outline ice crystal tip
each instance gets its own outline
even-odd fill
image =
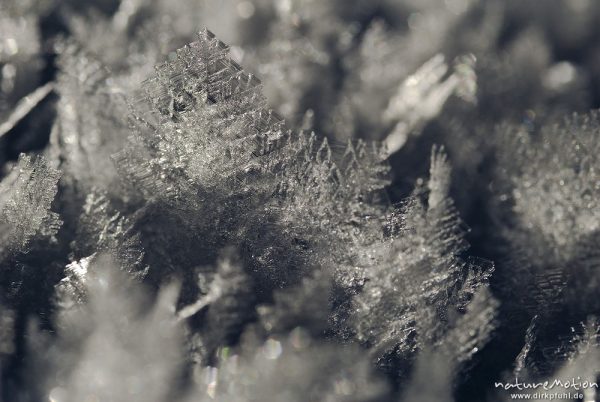
[[[477,89],[475,72],[473,68],[475,61],[474,56],[464,56],[458,59],[453,73],[447,76],[448,66],[442,54],[437,54],[424,64],[413,74],[405,79],[395,95],[390,99],[387,107],[383,113],[383,119],[393,127],[384,141],[390,154],[399,150],[406,142],[410,135],[417,135],[424,125],[439,114],[447,100],[454,94],[474,103]]]
[[[436,208],[444,199],[448,197],[450,184],[451,168],[443,147],[438,148],[434,147],[431,154],[430,177],[428,184],[429,189],[428,208]]]

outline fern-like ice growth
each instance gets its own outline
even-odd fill
[[[394,213],[401,223],[392,227],[391,242],[386,240],[383,217],[393,212],[381,195],[386,182],[385,148],[361,142],[349,144],[341,154],[314,134],[286,130],[282,120],[268,109],[259,82],[229,58],[227,47],[206,31],[199,34],[199,40],[179,50],[173,59],[158,67],[156,76],[146,81],[134,101],[133,134],[127,147],[114,156],[118,169],[137,188],[140,199],[157,213],[177,216],[188,230],[212,248],[232,243],[241,246],[243,266],[234,277],[243,278],[246,270],[259,293],[270,294],[272,286],[287,287],[295,283],[301,299],[322,285],[299,279],[310,272],[322,271],[331,276],[338,300],[329,324],[308,322],[308,327],[326,330],[329,325],[341,334],[354,333],[384,365],[399,358],[410,360],[419,349],[441,342],[449,328],[463,326],[454,316],[464,313],[477,288],[486,282],[492,266],[462,258],[466,249],[459,219],[448,197],[450,172],[444,152],[434,151],[428,189],[420,188],[402,210]],[[201,290],[198,300],[181,311],[181,318],[210,315],[210,311],[233,308],[232,323],[242,323],[239,303],[232,303],[245,286],[224,286],[218,269],[215,276],[207,275],[212,284]],[[275,333],[288,329],[283,314],[302,315],[277,295],[275,307],[262,306],[258,311],[265,331]],[[199,332],[198,346],[207,360],[223,341],[212,329],[211,319],[195,325]],[[469,351],[460,352],[455,361],[467,361],[476,344],[483,343],[492,322],[482,318],[468,322],[485,334],[471,342],[463,340]],[[355,295],[351,308],[342,298]],[[233,294],[220,293],[231,287]]]
[[[129,217],[117,210],[103,191],[93,190],[86,198],[82,213],[79,218],[79,231],[73,246],[75,258],[85,257],[97,252],[110,252],[117,256],[120,262],[131,274],[143,277],[144,268],[142,266],[144,252],[140,244],[139,234],[134,225],[134,217]]]
[[[572,344],[574,348],[572,353],[562,368],[553,377],[567,380],[575,378],[582,383],[588,384],[582,391],[585,400],[597,400],[598,396],[598,387],[589,384],[596,384],[600,373],[600,326],[595,318],[590,318],[583,326],[583,334],[579,336],[574,337]]]
[[[195,191],[194,186],[211,186],[219,183],[218,176],[224,177],[221,181],[235,180],[247,168],[251,168],[251,160],[259,150],[259,140],[267,140],[269,136],[277,138],[281,130],[280,120],[265,108],[265,101],[257,85],[258,80],[247,74],[228,57],[226,47],[209,32],[200,33],[199,40],[179,50],[175,59],[158,67],[156,77],[145,82],[138,104],[137,130],[132,149],[123,151],[116,156],[117,164],[127,171],[142,189],[146,186],[159,186],[163,196],[173,195],[177,198],[184,192]],[[146,195],[157,195],[155,187],[145,188]],[[135,148],[147,151],[149,155],[135,155]],[[157,175],[164,184],[152,184]]]
[[[208,31],[202,31],[197,41],[178,50],[135,90],[109,79],[106,70],[94,59],[78,57],[82,50],[67,44],[60,62],[71,74],[60,74],[57,84],[59,95],[58,116],[52,135],[52,157],[66,173],[61,184],[62,208],[74,233],[64,276],[56,287],[56,302],[60,310],[58,352],[72,357],[69,369],[59,365],[58,383],[50,384],[53,399],[80,397],[89,392],[104,397],[136,399],[148,394],[142,391],[133,396],[124,384],[134,379],[146,348],[156,348],[155,339],[141,337],[140,331],[154,331],[155,322],[122,296],[127,292],[116,281],[105,255],[118,260],[122,271],[157,288],[176,277],[182,284],[177,313],[160,315],[168,330],[168,356],[176,356],[180,346],[178,325],[189,327],[188,349],[199,370],[222,379],[205,384],[210,396],[231,400],[230,389],[240,388],[236,401],[263,395],[262,385],[275,395],[291,386],[288,378],[280,377],[278,362],[297,368],[301,381],[287,399],[302,398],[308,391],[337,400],[370,400],[380,393],[379,386],[359,394],[360,385],[370,378],[364,361],[346,353],[341,367],[332,356],[346,348],[312,346],[297,356],[293,338],[285,340],[289,331],[350,342],[358,340],[382,370],[408,378],[410,367],[418,353],[438,353],[452,369],[462,367],[486,341],[491,332],[496,305],[485,285],[493,267],[489,264],[465,257],[467,247],[459,217],[449,197],[451,171],[444,151],[433,149],[429,182],[420,184],[401,209],[390,205],[385,194],[388,170],[386,146],[361,141],[349,142],[341,150],[315,134],[287,129],[282,119],[269,109],[260,82],[231,59],[228,48]],[[149,364],[156,367],[152,401],[170,398],[174,379],[166,372],[180,373],[172,359],[161,366],[154,352],[148,354]],[[217,368],[200,366],[213,365],[224,357],[217,351],[235,347],[244,332],[267,340],[267,344],[241,351],[241,378],[223,360]],[[359,359],[361,364],[345,380],[313,377],[309,371],[330,367],[336,372]],[[95,363],[107,386],[81,381]],[[251,387],[244,382],[252,364],[267,370]],[[128,325],[115,323],[114,307],[123,303]],[[144,341],[129,354],[126,346],[138,335]],[[219,251],[233,244],[237,254],[218,257]],[[118,368],[119,352],[131,357],[131,363]],[[108,352],[100,339],[110,339],[117,347]],[[281,355],[263,361],[268,347]],[[433,86],[440,84],[441,74],[433,74]],[[118,369],[122,376],[114,377],[108,371]],[[116,170],[107,166],[110,154]],[[87,108],[75,107],[81,100]]]
[[[587,323],[581,323],[581,334],[576,334],[574,330],[574,335],[571,341],[571,350],[565,364],[560,370],[558,376],[561,378],[569,378],[573,376],[581,377],[582,381],[596,382],[600,369],[600,365],[599,361],[600,355],[600,326],[597,319],[593,316],[588,318]],[[591,388],[588,392],[593,392],[595,397],[596,389]],[[590,395],[585,395],[590,399]]]
[[[54,235],[60,226],[61,222],[57,213],[50,211],[57,189],[57,183],[60,175],[58,171],[50,166],[44,157],[22,154],[10,173],[0,183],[0,242],[2,246],[0,250],[0,260],[27,251],[30,243],[37,238],[48,238]]]
[[[409,380],[404,389],[401,400],[405,401],[420,400],[435,400],[452,401],[451,396],[464,368],[464,363],[468,362],[488,341],[496,325],[495,320],[498,303],[490,293],[488,287],[480,287],[464,314],[457,317],[449,317],[449,327],[446,333],[433,344],[423,345],[423,350],[417,358]]]
[[[267,108],[259,81],[230,59],[227,47],[206,30],[199,35],[199,40],[179,50],[174,59],[158,67],[156,76],[146,81],[135,100],[133,125],[134,131],[129,146],[114,156],[118,169],[139,191],[140,197],[147,203],[169,206],[170,212],[184,217],[194,233],[203,233],[209,246],[218,248],[225,245],[223,240],[236,244],[245,243],[244,249],[252,250],[253,262],[249,265],[258,265],[280,284],[295,280],[276,265],[292,267],[300,274],[309,264],[311,251],[328,246],[328,239],[337,241],[354,236],[361,226],[377,219],[369,202],[386,185],[382,148],[361,143],[349,145],[340,159],[325,140],[321,140],[313,134],[288,131],[279,117]],[[292,244],[296,251],[290,254],[286,244]]]
[[[350,315],[350,322],[358,340],[370,347],[374,356],[385,366],[391,358],[409,359],[419,350],[442,344],[458,363],[467,360],[474,348],[486,341],[491,328],[495,302],[490,296],[484,297],[480,288],[485,284],[493,268],[489,263],[463,259],[466,244],[463,238],[462,225],[448,195],[450,171],[444,152],[435,150],[432,154],[431,176],[426,189],[419,189],[405,205],[394,227],[394,237],[381,255],[386,257],[365,270],[366,281],[361,292],[354,297]],[[478,329],[467,330],[470,334],[481,333],[481,337],[468,340],[460,335],[467,325]],[[467,306],[476,293],[480,294],[471,310]],[[457,317],[465,313],[465,309],[470,312],[462,319]]]
[[[83,303],[86,299],[86,280],[90,263],[96,259],[99,254],[112,255],[120,264],[122,269],[138,280],[145,278],[149,268],[143,264],[144,252],[140,243],[139,234],[133,226],[132,220],[116,210],[104,192],[93,189],[86,198],[82,213],[77,220],[79,224],[75,240],[71,243],[72,252],[71,256],[72,262],[65,267],[65,276],[57,286],[58,300],[63,304]]]

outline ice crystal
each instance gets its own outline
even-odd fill
[[[57,107],[57,117],[51,133],[51,155],[64,173],[61,183],[78,197],[82,196],[76,192],[87,193],[94,186],[107,190],[115,185],[116,172],[109,156],[120,149],[124,144],[128,134],[126,119],[127,108],[123,94],[124,90],[109,79],[108,72],[104,65],[73,43],[63,43],[59,62],[62,69],[55,86],[60,97]]]
[[[245,324],[253,317],[253,310],[255,295],[252,280],[244,271],[238,258],[233,255],[233,251],[227,250],[218,262],[216,270],[209,270],[205,273],[200,274],[199,288],[202,296],[194,303],[183,307],[178,313],[178,318],[182,320],[200,314],[202,318],[197,339],[199,349],[203,356],[199,356],[208,362],[218,347],[232,344],[236,340]]]
[[[143,250],[140,244],[139,233],[134,226],[133,217],[126,216],[112,205],[105,193],[94,189],[86,198],[82,213],[79,219],[79,233],[73,246],[75,253],[75,257],[85,256],[97,252],[112,252],[133,276],[143,276],[144,268],[142,268]]]
[[[4,177],[0,185],[0,360],[0,399],[153,401],[192,400],[252,401],[289,400],[373,401],[399,399],[449,401],[482,372],[473,366],[497,352],[484,349],[498,323],[526,343],[513,349],[492,369],[499,375],[536,379],[550,375],[597,377],[598,324],[594,321],[566,335],[556,329],[597,313],[598,262],[597,113],[573,117],[560,124],[537,126],[562,109],[589,107],[597,79],[596,52],[585,35],[600,7],[579,1],[533,13],[535,22],[527,22],[523,10],[540,11],[527,2],[425,1],[359,0],[349,6],[344,0],[181,0],[5,1],[0,7],[0,151]],[[500,277],[488,287],[494,264],[470,256],[458,207],[475,226],[476,247],[498,260]],[[43,156],[24,155],[12,163],[32,135],[26,122],[53,129]],[[205,29],[193,43],[167,54],[188,41],[191,29],[200,20],[233,43],[230,48]],[[443,142],[449,150],[433,147],[428,180],[412,180],[424,173],[430,145]],[[374,368],[388,375],[393,391],[371,372]],[[491,128],[505,117],[523,124],[504,123],[490,136]],[[42,103],[57,115],[37,116]],[[565,24],[556,24],[557,13],[565,13]],[[590,54],[574,57],[584,45]]]
[[[166,184],[161,190],[167,195],[177,195],[194,183],[209,186],[217,182],[217,174],[235,180],[244,168],[250,169],[261,140],[268,140],[270,135],[276,139],[282,129],[277,117],[264,108],[265,102],[257,86],[258,80],[242,71],[227,55],[227,48],[207,31],[200,36],[200,40],[178,51],[176,59],[159,67],[156,76],[145,83],[142,96],[150,106],[150,111],[138,116],[137,133],[133,140],[139,143],[138,149],[144,147],[156,161],[140,161],[140,166],[130,162],[121,168],[130,169],[129,175],[134,177],[144,191],[145,177],[161,169],[170,170],[159,175]],[[135,157],[134,150],[126,151],[116,156],[117,164],[127,157]],[[147,188],[146,194],[155,194],[155,188]],[[190,178],[184,180],[182,173]]]
[[[468,284],[471,286],[481,286],[482,289],[467,289],[468,292],[476,292],[473,296],[466,308],[466,312],[455,320],[452,327],[443,337],[438,347],[443,353],[447,357],[458,366],[470,360],[489,340],[492,333],[496,326],[496,317],[499,304],[487,287],[482,286],[480,282],[476,284]]]
[[[435,400],[452,401],[452,395],[456,384],[460,379],[459,373],[463,372],[464,364],[472,358],[489,340],[492,332],[496,326],[495,320],[498,303],[491,295],[487,287],[482,287],[469,305],[465,314],[455,319],[448,331],[435,345],[425,345],[423,350],[417,358],[410,378],[403,392],[401,400]]]
[[[184,217],[196,233],[204,233],[209,236],[204,241],[225,245],[216,236],[222,230],[232,243],[243,241],[252,252],[252,263],[262,267],[257,274],[281,284],[292,282],[308,262],[312,250],[318,250],[334,241],[359,237],[361,225],[370,225],[369,216],[375,215],[377,195],[386,183],[382,148],[363,143],[349,144],[341,156],[337,156],[326,140],[320,140],[314,133],[294,132],[286,130],[281,119],[266,107],[259,80],[245,72],[228,57],[228,49],[209,32],[202,32],[197,41],[179,50],[175,58],[157,68],[157,74],[144,84],[135,104],[134,134],[131,138],[129,146],[114,156],[118,168],[139,191],[140,196],[149,203],[177,206],[177,214]],[[297,252],[284,258],[285,243],[293,245]],[[297,267],[298,271],[276,269],[278,264]],[[208,216],[212,216],[216,226],[206,227]],[[275,230],[279,231],[280,238],[276,239]]]
[[[372,375],[368,361],[360,357],[359,351],[355,348],[318,343],[299,328],[286,337],[271,337],[263,344],[242,351],[240,355],[229,355],[229,349],[221,350],[219,366],[199,369],[193,374],[198,388],[190,400],[208,401],[212,400],[223,401],[315,401],[319,400],[336,401],[374,401],[386,395],[386,386]]]
[[[538,320],[534,319],[527,331],[525,345],[517,357],[513,374],[508,380],[514,382],[516,378],[522,382],[547,383],[559,392],[567,392],[575,387],[583,395],[585,400],[595,401],[597,397],[597,386],[591,385],[596,383],[600,368],[598,363],[600,328],[595,317],[589,316],[586,323],[581,322],[578,328],[571,328],[571,334],[562,340],[562,344],[552,350],[554,356],[553,367],[550,367],[551,371],[546,374],[548,367],[543,371],[544,375],[540,377],[540,372],[534,363],[536,359],[531,356],[537,347],[535,334]],[[531,394],[537,391],[527,391]],[[556,362],[561,363],[557,368]]]
[[[86,198],[82,213],[79,217],[79,225],[76,240],[72,242],[71,247],[73,252],[71,258],[75,260],[65,267],[65,276],[57,286],[60,304],[74,304],[86,302],[86,280],[90,263],[96,259],[98,254],[102,253],[113,256],[120,262],[122,269],[130,274],[132,278],[143,279],[148,271],[148,267],[143,264],[143,252],[138,233],[133,226],[131,219],[116,210],[104,193],[98,190],[93,190]]]
[[[585,292],[597,281],[594,269],[596,259],[593,244],[600,221],[595,199],[598,192],[597,180],[597,147],[598,115],[594,112],[587,115],[575,115],[559,124],[546,125],[533,132],[528,131],[525,127],[511,128],[504,126],[499,129],[503,144],[496,188],[500,205],[513,213],[502,227],[505,236],[515,250],[515,270],[519,267],[519,260],[531,272],[519,271],[522,284],[532,285],[541,291],[540,297],[534,299],[537,306],[559,303],[563,305],[568,300],[592,313],[594,304],[589,298],[581,298],[581,291]],[[556,294],[564,289],[562,296]],[[522,291],[531,293],[529,288]]]
[[[477,288],[486,281],[491,267],[460,257],[465,250],[457,215],[448,198],[450,171],[444,153],[434,151],[428,190],[421,189],[398,215],[403,222],[390,243],[385,241],[383,216],[391,211],[382,193],[386,180],[385,149],[375,144],[351,141],[341,153],[312,133],[287,131],[282,120],[267,108],[259,81],[230,59],[227,47],[207,31],[200,33],[198,41],[178,50],[171,60],[157,67],[156,75],[145,82],[133,101],[132,135],[126,147],[113,156],[119,171],[136,189],[142,208],[131,217],[133,222],[145,220],[144,215],[173,217],[191,234],[190,242],[205,242],[207,250],[233,243],[241,245],[241,263],[221,262],[216,269],[203,270],[197,287],[198,297],[179,312],[180,319],[190,319],[201,361],[211,361],[214,350],[238,336],[245,321],[253,315],[250,289],[256,286],[259,295],[269,295],[273,287],[282,287],[299,294],[290,304],[283,292],[276,292],[274,306],[264,305],[257,310],[266,333],[281,333],[291,329],[296,318],[304,317],[315,291],[322,292],[322,319],[305,319],[305,326],[317,335],[331,326],[343,333],[344,321],[356,326],[357,338],[370,347],[379,359],[398,347],[405,348],[391,358],[409,358],[424,345],[439,343],[448,328],[463,325],[460,320],[446,325],[435,317],[464,313]],[[158,270],[171,265],[175,271],[184,272],[168,250],[180,249],[167,238],[182,238],[179,233],[155,235],[147,223],[139,236],[144,249],[153,244],[146,257]],[[480,317],[469,322],[476,328],[468,333],[483,333],[477,340],[458,339],[470,349],[454,359],[463,362],[489,331],[490,321]],[[335,286],[340,297],[354,293],[358,312],[346,313],[347,302],[340,302],[337,312],[327,299],[328,287]],[[204,250],[188,250],[181,261],[192,268],[195,256],[206,259]],[[419,332],[421,338],[416,344],[410,335],[402,339],[402,332]],[[391,308],[386,302],[401,296],[401,300]],[[162,275],[151,269],[150,276],[159,279]],[[313,279],[301,277],[318,270]],[[399,264],[403,267],[399,275],[393,267]],[[389,275],[399,276],[389,284]],[[422,281],[428,288],[413,285]]]
[[[539,316],[534,316],[526,330],[524,344],[515,360],[514,367],[510,378],[528,379],[537,374],[537,368],[532,363],[532,355],[536,347],[536,337],[538,329]]]
[[[445,64],[440,63],[440,56],[435,56],[441,49],[445,37],[474,5],[472,1],[462,2],[464,7],[455,8],[449,3],[439,5],[434,2],[414,3],[404,5],[409,9],[413,9],[408,20],[409,29],[408,34],[398,32],[381,20],[375,20],[369,25],[361,38],[359,45],[343,58],[343,64],[348,72],[343,84],[342,95],[336,106],[330,128],[341,138],[358,134],[366,130],[370,138],[383,139],[389,132],[390,124],[393,128],[400,118],[408,118],[408,121],[398,123],[407,127],[399,126],[395,129],[409,132],[413,128],[410,123],[422,119],[427,120],[427,114],[436,114],[434,104],[439,103],[450,86],[450,81],[438,86],[438,80],[434,76],[444,69]],[[429,90],[429,103],[414,115],[398,114],[391,115],[393,105],[402,102],[408,107],[420,104],[418,98],[427,94]],[[409,78],[418,69],[428,75],[424,76],[417,74]],[[416,89],[421,86],[430,88],[420,93]],[[437,64],[437,68],[431,71],[432,63]],[[412,91],[406,91],[406,87],[413,87]],[[388,108],[387,119],[383,112]],[[398,120],[390,122],[390,118]],[[396,5],[388,4],[391,8]],[[420,82],[417,78],[425,79]],[[394,68],[387,67],[394,64]]]
[[[46,389],[47,397],[54,401],[76,401],[91,397],[121,401],[164,401],[175,391],[172,387],[176,382],[181,365],[181,328],[177,325],[174,314],[174,306],[178,293],[177,286],[164,288],[152,308],[146,307],[143,292],[115,269],[110,258],[101,255],[91,261],[80,262],[80,268],[73,267],[72,272],[87,269],[84,288],[89,296],[87,304],[60,310],[58,337],[47,352],[39,351],[47,357],[51,365],[47,368],[54,374],[47,377]]]
[[[33,91],[33,92],[24,97],[18,102],[13,111],[0,126],[0,137],[4,136],[17,126],[17,124],[21,121],[52,92],[54,86],[50,83],[48,83]]]
[[[600,359],[600,327],[596,319],[591,317],[583,327],[584,332],[582,336],[574,337],[573,342],[575,349],[564,366],[556,373],[556,378],[576,378],[582,382],[592,383],[596,383],[600,372],[600,366],[598,362]],[[592,386],[582,390],[586,400],[596,400],[598,396],[597,387]]]
[[[443,336],[459,338],[448,341],[457,361],[467,360],[471,350],[479,343],[485,341],[489,333],[494,307],[490,297],[476,297],[475,308],[463,320],[455,318],[459,312],[464,315],[464,309],[490,275],[493,267],[486,263],[464,260],[462,256],[466,248],[460,221],[448,196],[449,176],[449,167],[444,153],[434,149],[432,154],[431,175],[428,185],[429,191],[415,194],[406,204],[401,214],[401,220],[395,227],[397,234],[388,247],[386,259],[365,270],[366,281],[361,291],[354,299],[350,319],[358,339],[370,347],[375,357],[384,365],[386,357],[395,356],[405,359],[410,358],[417,351],[443,341]],[[459,336],[465,325],[472,325],[478,330],[470,330],[466,333],[481,331],[481,337],[469,340]],[[456,325],[458,329],[454,332],[450,329]]]
[[[514,210],[524,229],[538,232],[543,239],[554,246],[568,258],[569,247],[598,229],[599,221],[594,202],[595,196],[598,190],[596,184],[597,178],[596,143],[592,138],[597,134],[598,118],[596,112],[589,115],[575,116],[561,124],[544,126],[539,133],[531,134],[521,127],[504,135],[511,136],[510,142],[520,161],[533,163],[507,164],[502,166],[513,186],[511,197],[514,201]]]
[[[431,119],[438,115],[446,100],[455,92],[470,101],[474,100],[476,88],[475,73],[473,69],[474,58],[472,55],[463,57],[457,64],[457,71],[442,81],[442,77],[446,74],[448,67],[442,55],[438,54],[421,66],[417,72],[407,78],[402,84],[395,95],[391,98],[382,116],[385,123],[394,126],[384,141],[390,154],[402,147],[411,133],[417,132]]]
[[[590,316],[586,322],[581,324],[581,333],[577,334],[573,329],[573,336],[571,342],[572,351],[568,356],[566,367],[562,370],[576,371],[578,376],[582,374],[582,378],[592,381],[596,380],[600,368],[598,364],[598,356],[600,344],[600,326],[596,317]]]
[[[61,221],[56,213],[49,210],[56,194],[59,171],[49,166],[45,158],[40,156],[31,156],[22,154],[10,173],[0,183],[0,237],[2,244],[0,251],[0,257],[3,259],[21,252],[27,252],[27,248],[31,241],[39,237],[50,237],[54,235],[60,226]]]
[[[95,254],[77,261],[72,262],[65,267],[65,276],[56,287],[57,299],[58,304],[65,308],[69,308],[76,304],[84,303],[87,299],[87,282],[89,266],[96,256]]]

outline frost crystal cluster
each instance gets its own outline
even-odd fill
[[[515,398],[560,400],[576,380],[585,401],[598,401],[599,355],[599,267],[600,119],[598,112],[600,69],[597,35],[600,6],[588,1],[563,2],[450,0],[178,0],[4,0],[0,6],[0,402],[134,401],[292,401],[507,401]],[[494,384],[554,382],[573,380],[541,393],[529,388],[513,393]]]

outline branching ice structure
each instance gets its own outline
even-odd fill
[[[48,157],[62,172],[58,199],[67,230],[60,234],[68,241],[69,259],[55,287],[57,339],[39,338],[38,344],[51,343],[49,372],[59,372],[58,381],[49,380],[43,392],[56,401],[79,400],[89,394],[117,400],[185,400],[188,388],[191,398],[233,400],[266,399],[264,392],[291,400],[303,400],[307,391],[317,399],[373,401],[390,393],[372,375],[372,366],[397,379],[411,380],[406,396],[422,382],[422,356],[435,353],[447,368],[436,388],[450,393],[459,372],[491,336],[497,304],[486,285],[493,268],[489,262],[467,257],[463,226],[449,197],[451,172],[444,149],[433,148],[429,181],[420,180],[412,196],[400,207],[389,204],[384,189],[388,183],[385,145],[352,140],[341,149],[312,133],[287,129],[283,120],[268,108],[260,81],[231,59],[228,48],[208,31],[201,32],[196,42],[180,49],[136,90],[122,84],[119,77],[112,78],[102,64],[72,43],[64,43],[56,89],[60,97]],[[29,180],[47,187],[31,204],[27,225],[18,226],[14,248],[23,248],[36,233],[57,232],[58,219],[49,209],[56,193],[57,171],[42,164],[46,159],[23,156],[20,170],[2,182],[17,197],[26,197]],[[440,84],[446,66],[434,59],[436,73],[421,82],[436,87],[432,108],[439,108],[450,92],[438,93],[440,87],[458,88],[455,74]],[[156,311],[148,312],[142,297],[136,296],[140,281],[158,295]],[[177,390],[176,384],[187,379],[181,360],[184,349],[196,383]],[[181,290],[159,290],[172,280],[181,283]],[[298,377],[281,376],[281,367],[297,370]],[[327,368],[334,370],[328,378],[313,375]],[[249,374],[258,367],[265,367],[259,378]],[[6,216],[18,216],[6,201]],[[150,367],[150,377],[141,378],[142,367]],[[393,119],[403,120],[397,109]],[[43,180],[35,173],[44,168]]]

